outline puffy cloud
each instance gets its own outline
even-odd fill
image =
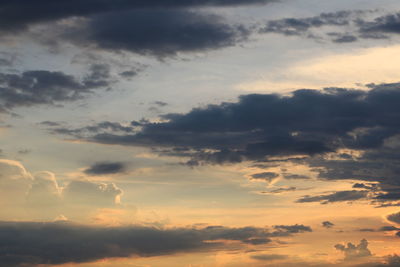
[[[366,257],[371,256],[372,255],[369,249],[368,248],[368,242],[366,239],[362,239],[358,245],[355,245],[349,242],[347,245],[347,247],[341,244],[334,245],[336,249],[341,251],[344,252],[345,256],[345,260],[350,260],[355,258]]]
[[[34,175],[34,179],[31,185],[31,187],[27,194],[27,199],[28,205],[36,205],[40,207],[52,205],[58,205],[60,200],[60,196],[61,190],[59,187],[54,174],[50,172],[44,171]]]
[[[209,249],[224,249],[224,240],[236,241],[242,244],[251,244],[255,245],[267,243],[267,241],[259,243],[253,240],[264,240],[273,235],[267,229],[254,227],[232,228],[220,226],[211,226],[203,228],[179,228],[163,229],[139,226],[107,227],[86,226],[69,223],[64,221],[51,223],[17,222],[0,222],[0,263],[9,266],[21,266],[26,265],[75,263],[86,262],[115,257],[148,256],[162,255],[188,251],[203,251]],[[280,228],[289,236],[293,231]]]
[[[74,203],[78,205],[105,206],[109,206],[117,204],[120,202],[120,197],[122,194],[124,192],[113,183],[105,184],[107,183],[96,183],[88,181],[79,181],[77,180],[69,182],[67,186],[63,188],[62,194],[64,199],[67,203]]]
[[[102,207],[111,207],[119,204],[123,191],[113,183],[108,184],[91,181],[83,181],[73,180],[64,182],[64,186],[60,187],[54,174],[47,171],[39,172],[32,175],[25,169],[21,163],[10,160],[0,160],[0,205],[3,218],[15,219],[16,218],[24,218],[28,213],[31,218],[40,219],[53,219],[58,215],[63,213],[74,218],[80,218],[85,217],[90,210]]]
[[[0,204],[3,208],[1,209],[6,212],[11,209],[15,206],[20,206],[24,205],[27,193],[30,189],[33,179],[32,175],[28,172],[26,170],[22,164],[16,161],[11,160],[1,159],[0,162]]]

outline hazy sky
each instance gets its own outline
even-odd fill
[[[336,267],[341,266],[400,267],[400,42],[400,4],[398,0],[115,0],[3,0],[0,7],[0,266],[66,266],[70,267],[115,266],[189,267],[292,266]]]

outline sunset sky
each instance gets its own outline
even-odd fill
[[[395,0],[36,0],[0,0],[0,267],[248,267],[400,267],[400,2]]]

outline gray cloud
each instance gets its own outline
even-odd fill
[[[278,231],[277,234],[281,233],[297,233],[308,232],[312,232],[312,229],[308,226],[306,226],[297,224],[295,225],[275,225],[274,228],[275,229]]]
[[[246,39],[250,32],[243,25],[236,26],[225,23],[220,16],[179,9],[141,9],[139,10],[131,10],[114,13],[110,13],[100,14],[89,18],[83,22],[79,22],[79,26],[65,29],[65,34],[61,37],[76,44],[82,46],[93,46],[102,49],[117,51],[126,51],[148,55],[153,55],[162,58],[168,56],[173,56],[180,52],[188,52],[203,51],[225,47],[232,46],[241,41]]]
[[[325,26],[342,26],[349,25],[349,19],[354,13],[350,11],[341,11],[333,13],[323,13],[317,16],[305,18],[288,18],[270,21],[268,21],[266,25],[260,29],[260,33],[277,33],[287,35],[302,35],[306,34],[311,38],[310,30],[314,28],[319,28]]]
[[[137,0],[118,0],[110,2],[105,0],[73,1],[62,0],[56,4],[48,0],[35,1],[34,5],[30,1],[20,0],[16,2],[8,1],[0,3],[0,32],[7,34],[24,33],[29,30],[34,31],[34,25],[40,24],[48,28],[46,34],[37,38],[44,44],[57,47],[66,42],[72,43],[79,46],[118,51],[124,51],[155,56],[159,58],[174,56],[181,52],[189,52],[206,51],[234,45],[246,39],[250,32],[244,25],[229,25],[220,16],[207,14],[198,8],[210,6],[229,6],[263,4],[277,1],[275,0],[192,0],[188,1],[180,0],[170,0],[166,1],[156,0],[149,1]],[[128,79],[135,75],[134,71],[123,71],[120,76]],[[60,23],[63,19],[70,19],[68,24]],[[26,10],[35,10],[35,12],[26,12]],[[36,32],[36,36],[42,33]]]
[[[392,222],[399,224],[400,224],[400,212],[392,214],[391,214],[387,216],[387,219]]]
[[[38,23],[49,22],[71,17],[81,17],[110,12],[117,12],[123,10],[149,8],[177,8],[203,6],[230,6],[239,5],[264,4],[273,1],[269,0],[179,0],[116,0],[112,1],[102,0],[88,0],[84,1],[72,0],[61,0],[56,3],[50,0],[39,0],[34,2],[27,0],[21,0],[15,1],[8,0],[0,2],[0,28],[4,31],[9,31],[24,30],[29,26]]]
[[[252,174],[251,177],[252,180],[264,180],[268,182],[271,182],[273,179],[278,177],[279,175],[279,174],[272,172],[264,172],[260,173]]]
[[[260,193],[265,194],[280,194],[288,192],[293,192],[299,190],[301,190],[295,187],[281,187],[273,190],[267,191],[263,191]]]
[[[322,221],[322,226],[326,228],[331,228],[335,225],[331,222],[329,221],[324,221],[323,223]]]
[[[286,255],[274,254],[255,254],[257,255],[252,255],[251,258],[254,259],[262,261],[267,261],[282,260],[287,259],[290,257]]]
[[[157,101],[153,102],[154,104],[160,107],[163,107],[168,105],[168,103],[161,101]]]
[[[220,248],[224,250],[223,241],[228,240],[257,245],[257,241],[253,244],[251,240],[265,240],[274,235],[266,229],[253,227],[231,228],[220,226],[211,226],[203,228],[181,228],[163,229],[139,226],[112,227],[88,226],[74,224],[66,222],[46,223],[24,222],[0,222],[0,266],[18,266],[42,264],[55,264],[88,262],[106,258],[139,256],[141,257],[162,255],[188,251],[197,251]],[[280,227],[281,232],[290,235],[293,231],[285,231]]]
[[[115,174],[120,173],[125,171],[125,164],[120,162],[98,162],[100,163],[96,163],[85,170],[83,171],[87,174],[92,175],[100,175]]]
[[[352,201],[359,200],[367,198],[369,191],[362,191],[353,190],[349,191],[340,191],[329,194],[314,196],[304,196],[296,201],[296,202],[300,203],[315,202],[321,202],[321,204],[326,204],[335,202]]]
[[[305,175],[291,174],[284,174],[284,178],[287,179],[309,179],[311,178]]]
[[[367,13],[372,14],[377,11],[339,11],[332,13],[322,13],[317,16],[301,18],[287,18],[269,21],[258,31],[261,33],[275,33],[290,36],[302,36],[308,38],[320,40],[321,39],[327,39],[335,43],[348,43],[357,41],[361,39],[387,39],[392,35],[400,34],[400,14],[396,13],[378,16],[372,19],[366,18]],[[322,29],[328,26],[336,31]]]
[[[369,85],[370,90],[366,91],[341,88],[329,88],[322,90],[297,90],[287,97],[274,94],[254,94],[241,96],[238,102],[219,104],[196,108],[185,114],[168,114],[160,116],[161,122],[134,121],[123,130],[114,131],[111,127],[106,129],[95,125],[76,129],[55,127],[53,132],[96,143],[120,145],[142,146],[151,148],[154,153],[188,159],[186,165],[195,166],[205,164],[224,164],[251,161],[259,163],[277,160],[273,157],[299,164],[306,164],[316,171],[320,179],[329,180],[362,180],[367,182],[361,187],[367,190],[339,193],[327,196],[308,197],[301,201],[323,201],[334,202],[343,197],[343,201],[365,198],[369,190],[378,206],[400,198],[399,183],[397,178],[400,164],[399,139],[400,128],[397,122],[400,118],[400,87],[398,83]],[[356,157],[336,151],[341,149],[359,150],[364,153],[360,156]],[[282,174],[289,179],[299,179],[304,177],[298,175]],[[337,156],[334,158],[325,157],[329,154]]]
[[[365,38],[388,38],[384,34],[400,34],[400,13],[391,14],[382,16],[375,18],[372,22],[360,20],[358,23],[360,27],[361,32]]]
[[[231,162],[239,162],[243,160],[264,160],[270,156],[296,155],[300,154],[309,155],[331,152],[338,148],[367,149],[378,148],[382,146],[385,139],[398,134],[399,128],[393,123],[400,115],[400,111],[397,105],[400,93],[398,84],[387,84],[383,85],[374,85],[372,90],[366,91],[333,88],[322,91],[312,90],[299,90],[287,97],[272,94],[262,95],[242,95],[238,103],[225,103],[194,109],[186,114],[167,114],[162,117],[167,122],[153,123],[144,121],[136,124],[142,128],[135,134],[119,135],[108,133],[97,134],[94,130],[88,140],[99,143],[156,147],[168,147],[187,148],[198,150],[193,156],[195,160],[218,163]],[[213,149],[218,151],[211,153],[205,153],[204,149]],[[362,131],[352,133],[359,128],[366,128]],[[384,118],[394,118],[389,121]],[[191,155],[183,153],[183,156]]]
[[[0,104],[7,110],[21,106],[30,106],[43,104],[52,105],[62,102],[79,100],[91,93],[96,89],[107,88],[111,84],[109,71],[105,66],[97,65],[93,65],[87,75],[80,80],[74,76],[66,74],[62,72],[42,70],[30,71],[26,71],[20,74],[0,73]]]
[[[384,226],[382,227],[378,230],[383,231],[396,231],[400,230],[400,228],[399,228],[392,226]]]

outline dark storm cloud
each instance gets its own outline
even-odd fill
[[[322,221],[322,226],[326,228],[331,228],[335,225],[331,222],[329,221],[324,221],[323,223]]]
[[[97,48],[115,51],[127,51],[140,54],[153,55],[159,57],[173,56],[180,52],[188,52],[203,51],[225,47],[232,46],[241,41],[246,39],[251,32],[242,25],[232,25],[225,23],[221,17],[204,13],[179,9],[141,9],[107,13],[91,17],[81,23],[76,27],[66,28],[62,38],[75,44],[82,46],[93,46]]]
[[[266,229],[253,227],[231,228],[220,226],[211,226],[203,228],[181,228],[165,229],[137,226],[115,227],[84,226],[66,222],[46,223],[24,222],[0,222],[0,266],[20,266],[42,264],[55,264],[89,262],[106,258],[137,256],[141,257],[162,255],[188,251],[198,251],[210,249],[224,249],[223,240],[237,241],[245,244],[249,243],[255,245],[270,242],[269,237],[274,235]],[[289,231],[286,235],[299,232]]]
[[[83,17],[101,13],[114,12],[123,10],[147,8],[176,8],[202,6],[228,6],[239,5],[262,4],[274,1],[268,0],[115,0],[111,1],[107,0],[87,0],[83,1],[75,0],[63,0],[59,1],[45,0],[29,1],[31,0],[6,0],[0,2],[0,30],[13,32],[13,31],[26,29],[30,25],[37,23],[54,21],[71,17]]]
[[[26,71],[20,74],[0,73],[0,102],[5,110],[20,106],[30,106],[42,104],[48,104],[53,105],[61,102],[78,100],[93,92],[96,89],[108,87],[111,83],[108,69],[103,66],[97,65],[93,65],[87,75],[81,79],[75,77],[61,72],[44,70]]]
[[[329,194],[313,196],[304,196],[296,201],[296,202],[300,203],[313,202],[319,202],[322,204],[326,204],[335,202],[352,201],[364,199],[366,199],[368,195],[369,191],[362,191],[352,190],[350,191],[340,191]]]
[[[98,162],[100,163],[96,163],[85,170],[83,171],[87,174],[92,175],[100,175],[115,174],[120,173],[125,171],[125,164],[120,162]]]

